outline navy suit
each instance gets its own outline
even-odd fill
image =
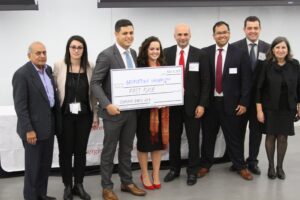
[[[180,148],[181,144],[181,137],[183,130],[183,123],[185,124],[185,128],[188,141],[189,151],[187,173],[190,174],[196,174],[198,169],[199,161],[199,145],[200,123],[200,119],[195,118],[195,111],[197,106],[207,107],[209,97],[210,85],[208,59],[205,52],[192,46],[190,46],[184,73],[184,86],[185,90],[184,95],[184,106],[176,106],[170,107],[170,153],[169,151],[171,169],[179,173],[181,166]],[[177,45],[164,49],[167,65],[175,65]],[[197,71],[190,70],[191,63],[196,63],[199,67]]]
[[[249,105],[249,100],[251,81],[250,60],[246,53],[229,44],[228,47],[223,69],[222,78],[223,97],[214,97],[215,83],[215,66],[216,44],[203,49],[209,56],[211,88],[210,93],[210,103],[203,117],[202,125],[203,135],[203,139],[201,151],[201,167],[209,168],[213,165],[214,152],[216,137],[221,126],[224,135],[230,158],[234,166],[239,170],[245,168],[245,165],[243,153],[243,138],[240,129],[241,117],[236,115],[236,108],[238,105],[247,106]]]
[[[32,63],[28,62],[16,71],[12,79],[14,104],[18,119],[17,124],[17,132],[22,139],[25,150],[25,170],[24,193],[24,198],[27,200],[35,200],[40,196],[45,196],[47,192],[48,175],[51,167],[52,161],[54,137],[54,134],[59,134],[61,130],[61,121],[59,101],[55,90],[51,67],[48,66],[45,71],[51,80],[54,90],[55,104],[53,108],[51,108],[46,91],[37,71]],[[34,145],[29,144],[26,140],[26,136],[28,131],[35,131],[37,138],[37,143]]]
[[[249,107],[247,112],[243,117],[241,125],[242,125],[242,130],[244,139],[245,139],[246,129],[248,121],[249,121],[249,127],[250,131],[249,136],[249,156],[247,159],[248,166],[255,165],[258,163],[257,157],[259,153],[259,150],[262,137],[262,127],[260,123],[259,123],[257,119],[255,99],[255,90],[257,83],[259,74],[261,70],[263,61],[265,59],[259,58],[259,54],[264,53],[262,54],[266,54],[270,47],[271,46],[267,43],[261,40],[258,41],[257,52],[257,59],[254,70],[253,68],[252,71],[252,87],[250,95],[250,102]],[[238,41],[232,44],[232,45],[237,47],[244,51],[249,55],[251,55],[250,54],[247,43],[246,38],[243,39]]]

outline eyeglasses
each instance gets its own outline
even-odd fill
[[[69,48],[75,51],[76,50],[83,50],[83,46],[69,46]]]
[[[37,56],[41,56],[43,54],[45,57],[47,54],[47,52],[45,51],[38,51],[33,53]]]

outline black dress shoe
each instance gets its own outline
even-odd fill
[[[276,173],[274,167],[269,167],[268,171],[268,175],[269,179],[275,179],[276,177]]]
[[[278,178],[284,180],[286,177],[285,173],[281,167],[276,167],[276,174]]]
[[[248,170],[254,174],[259,175],[261,174],[261,171],[257,164],[253,164],[255,165],[248,165]]]
[[[63,199],[66,200],[73,200],[72,190],[71,186],[66,186],[64,190],[64,192]]]
[[[47,196],[40,196],[39,195],[38,200],[56,200],[56,198],[55,197]]]
[[[191,185],[189,186],[196,184],[197,180],[197,175],[192,174],[188,174],[187,181],[187,185]]]
[[[172,170],[170,170],[166,176],[164,178],[164,182],[168,182],[172,181],[177,177],[179,176],[179,172],[176,172]]]
[[[229,169],[229,170],[233,172],[237,172],[239,170],[236,169],[234,165],[231,165]]]
[[[85,191],[82,184],[75,184],[72,190],[72,193],[75,195],[80,197],[80,199],[86,200],[90,200],[91,198],[89,194]]]

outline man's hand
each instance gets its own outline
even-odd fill
[[[203,116],[205,109],[203,106],[197,106],[195,112],[195,118],[201,118]]]
[[[26,133],[26,139],[29,144],[34,145],[35,145],[37,141],[37,137],[35,131],[30,131]]]
[[[244,106],[240,105],[239,104],[235,110],[237,111],[236,114],[238,116],[242,115],[243,114],[247,111],[247,108]]]
[[[107,112],[111,115],[113,116],[116,115],[120,114],[120,110],[119,109],[116,105],[110,104],[106,107]]]

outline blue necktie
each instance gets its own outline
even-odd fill
[[[133,69],[134,67],[133,62],[132,64],[132,60],[128,51],[125,51],[126,60],[127,68],[129,69]]]

